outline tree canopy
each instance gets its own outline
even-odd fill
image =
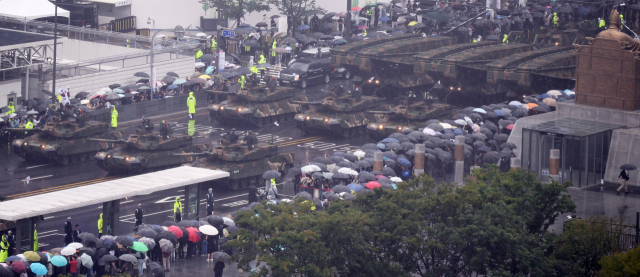
[[[297,28],[302,17],[306,15],[308,12],[315,11],[322,11],[323,9],[316,5],[316,0],[265,0],[270,4],[274,6],[279,10],[281,14],[287,16],[288,24],[288,29],[287,31],[294,35]]]
[[[236,21],[236,26],[239,25],[241,20],[245,18],[245,15],[250,13],[257,12],[270,11],[270,7],[266,0],[201,0],[200,2],[209,6],[210,8],[219,9],[221,18],[226,19],[232,19]]]
[[[519,170],[501,174],[494,167],[476,171],[466,185],[461,188],[446,184],[439,186],[428,175],[421,175],[406,183],[400,183],[397,190],[378,189],[349,201],[334,201],[326,211],[311,211],[311,203],[299,203],[259,206],[254,211],[240,212],[235,218],[240,229],[238,240],[229,243],[241,253],[234,256],[241,268],[249,270],[249,262],[257,259],[261,272],[254,272],[251,276],[412,276],[470,276],[474,273],[498,276],[553,276],[552,259],[548,259],[549,238],[554,235],[546,231],[559,214],[575,211],[575,206],[566,192],[567,184],[538,182],[534,175]]]

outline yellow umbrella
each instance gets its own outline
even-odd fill
[[[417,21],[413,21],[409,23],[408,26],[413,26],[419,23]]]
[[[207,79],[211,79],[212,78],[208,75],[200,75],[199,78]]]
[[[23,254],[27,260],[37,262],[41,260],[41,257],[35,252],[31,251],[27,251],[23,253]]]

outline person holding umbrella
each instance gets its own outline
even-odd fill
[[[627,181],[629,180],[629,176],[627,174],[626,170],[635,170],[636,166],[629,164],[625,164],[620,167],[621,171],[617,179],[617,180],[621,180],[621,185],[617,190],[617,195],[619,195],[621,190],[624,189],[626,195],[629,193],[627,187]]]

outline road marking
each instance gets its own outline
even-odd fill
[[[289,141],[285,143],[280,144],[279,146],[283,147],[286,146],[290,146],[302,143],[310,142],[322,139],[325,137],[310,137],[312,138],[307,138],[291,141]]]
[[[349,144],[337,145],[334,143],[328,143],[320,141],[314,141],[312,142],[306,142],[302,144],[298,144],[297,147],[310,148],[315,149],[321,151],[329,150],[338,151],[349,152],[353,152],[359,149],[359,147],[358,146],[354,146]]]
[[[63,236],[63,234],[55,233],[52,234],[42,235],[43,236],[39,235],[38,237],[39,239],[42,238],[46,237],[59,235]]]
[[[233,202],[221,205],[224,206],[233,207],[238,206],[245,205],[249,203],[248,200],[241,200],[239,201]]]
[[[34,181],[33,180],[45,178],[51,177],[54,175],[45,175],[47,176],[43,176],[30,178],[30,181]],[[26,179],[21,180],[24,181],[26,181]]]
[[[41,164],[43,165],[39,165],[28,167],[26,167],[26,169],[30,169],[49,165],[51,164]]]
[[[40,235],[52,232],[56,232],[59,230],[50,230],[52,231],[39,232],[38,235]]]
[[[133,202],[135,200],[128,200],[126,201],[120,202],[120,204],[129,203],[129,202]]]
[[[48,217],[43,218],[46,219],[44,220],[53,218],[56,216],[50,216]]]

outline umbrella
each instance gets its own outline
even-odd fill
[[[11,262],[21,260],[21,258],[17,256],[12,256],[8,257],[5,261],[6,262]]]
[[[202,234],[209,235],[213,236],[218,234],[218,229],[210,225],[206,225],[204,226],[200,226],[199,229]]]
[[[503,141],[503,142],[508,140],[509,136],[510,135],[504,134],[498,134],[494,136],[494,139],[498,141]]]
[[[373,174],[367,172],[363,172],[358,175],[358,178],[365,181],[376,181],[377,179],[377,177]]]
[[[163,251],[167,253],[171,253],[173,251],[174,247],[172,242],[168,240],[164,239],[160,239],[162,240],[159,240],[160,247]]]
[[[380,183],[375,181],[371,181],[366,184],[366,188],[371,189],[373,189],[377,187],[381,187],[381,184]]]
[[[115,256],[111,255],[105,255],[99,259],[104,262],[109,262],[116,261],[119,259]]]
[[[319,167],[316,165],[308,165],[301,168],[301,171],[306,174],[318,171],[320,171],[320,167]]]
[[[156,243],[154,239],[148,237],[144,237],[139,239],[138,240],[139,243],[143,243],[147,248],[151,249],[155,247]]]
[[[125,247],[130,247],[133,245],[133,241],[129,238],[125,236],[119,236],[115,238],[115,242],[116,242]]]
[[[206,218],[206,221],[213,226],[222,226],[224,223],[224,221],[222,217],[217,215],[211,215]]]
[[[216,261],[220,261],[229,262],[230,258],[230,257],[227,253],[219,251],[217,252],[213,252],[212,255],[213,261],[218,262]]]
[[[139,231],[135,233],[138,235],[144,237],[154,238],[157,234],[157,232],[151,229],[147,228],[148,229],[144,229],[138,230]]]
[[[303,191],[295,195],[294,199],[299,199],[303,201],[310,201],[314,198],[307,192]]]
[[[30,266],[31,271],[36,275],[46,275],[48,271],[46,267],[43,264],[39,263],[32,263]]]
[[[200,237],[198,229],[197,229],[193,227],[186,228],[187,231],[189,236],[188,241],[193,242],[195,243],[200,241],[201,238]]]
[[[149,250],[149,248],[143,243],[139,242],[135,241],[137,242],[133,242],[133,244],[130,248],[136,251],[143,252],[145,252]]]
[[[70,256],[75,254],[76,252],[76,248],[68,246],[64,248],[63,248],[60,253],[61,254],[65,256]]]
[[[68,261],[62,256],[55,256],[51,258],[50,263],[55,266],[60,267],[64,266],[68,264]]]
[[[411,162],[404,158],[400,158],[398,159],[398,163],[399,163],[404,166],[409,167],[411,166]]]
[[[128,254],[124,254],[120,256],[119,259],[124,261],[129,262],[135,263],[138,262],[136,257],[134,255]]]
[[[301,25],[297,27],[298,32],[299,31],[311,28],[307,25]]]
[[[262,174],[262,178],[269,180],[270,179],[275,179],[280,177],[281,175],[281,173],[277,171],[273,170],[268,170],[270,171],[267,171]]]
[[[337,185],[335,186],[334,186],[330,189],[335,193],[340,193],[344,192],[351,193],[351,188],[350,190],[347,186],[341,185]]]
[[[359,175],[357,174],[359,173],[354,170],[350,168],[342,168],[338,170],[339,173],[355,176]]]
[[[87,268],[91,268],[93,265],[94,264],[92,259],[91,256],[90,256],[85,253],[81,255],[79,259],[81,260],[83,266]]]
[[[494,164],[498,162],[500,159],[500,157],[499,156],[491,155],[488,154],[483,157],[483,161],[486,163]]]
[[[147,73],[143,72],[137,72],[132,76],[143,78],[150,78],[150,77]]]
[[[630,164],[625,164],[621,166],[620,169],[625,170],[635,170],[638,168],[634,165]]]
[[[112,89],[120,87],[122,85],[115,83],[117,84],[113,84],[108,87],[111,89]]]
[[[26,273],[26,266],[24,262],[20,260],[19,260],[11,262],[11,266],[12,270],[17,273]]]
[[[41,260],[41,258],[36,252],[32,251],[27,251],[23,253],[23,254],[27,260],[36,262]]]

